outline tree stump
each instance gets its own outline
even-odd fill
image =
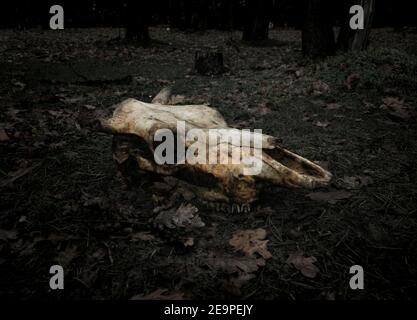
[[[195,56],[194,67],[196,72],[203,75],[218,75],[224,73],[226,69],[225,68],[223,62],[223,53],[218,51],[207,50],[205,51],[196,51]]]

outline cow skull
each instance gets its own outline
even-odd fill
[[[236,151],[244,158],[244,154],[261,162],[261,168],[257,174],[251,175],[245,174],[248,164],[244,161],[237,163],[190,163],[185,161],[174,164],[160,164],[156,161],[155,152],[160,144],[155,141],[155,134],[160,130],[170,130],[175,134],[178,142],[178,122],[183,123],[185,135],[194,129],[200,129],[203,133],[217,128],[215,143],[207,143],[205,150],[207,154],[220,144],[222,135],[234,136],[238,135],[243,131],[229,127],[224,119],[216,109],[203,105],[168,105],[170,98],[169,90],[164,90],[154,98],[151,104],[132,99],[128,99],[117,105],[112,116],[101,120],[101,127],[114,134],[113,152],[114,158],[120,165],[131,159],[139,172],[150,172],[167,177],[175,177],[182,187],[191,189],[196,196],[201,200],[225,203],[230,205],[235,204],[249,204],[257,199],[261,187],[267,184],[278,185],[288,187],[296,187],[313,188],[327,185],[331,178],[331,174],[316,164],[279,146],[277,139],[271,136],[259,133],[249,133],[250,141],[261,140],[261,146],[252,143],[245,154],[242,146],[226,141],[227,148],[215,150],[216,160],[222,156],[231,161],[232,153]],[[183,138],[184,147],[187,151],[194,142]],[[133,172],[124,172],[129,176]]]

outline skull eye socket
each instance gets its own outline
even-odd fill
[[[113,142],[113,153],[120,152],[128,152],[129,155],[134,156],[140,156],[143,158],[153,161],[153,154],[144,140],[137,136],[132,134],[119,134],[114,137]]]

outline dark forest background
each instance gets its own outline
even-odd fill
[[[257,7],[261,4],[268,6],[269,19],[275,26],[300,28],[303,20],[302,13],[306,0],[282,0],[260,1],[230,0],[164,0],[142,1],[122,1],[102,2],[90,0],[78,1],[62,0],[58,1],[15,1],[2,3],[0,13],[0,28],[31,28],[38,27],[49,28],[49,7],[54,4],[62,5],[65,10],[65,27],[89,27],[102,26],[125,27],[127,18],[130,12],[129,6],[136,6],[137,13],[145,12],[150,25],[164,24],[176,28],[190,30],[219,29],[223,30],[238,29],[243,30],[245,23],[248,19],[247,12],[253,6]],[[374,27],[392,27],[417,26],[417,19],[415,18],[414,1],[404,0],[376,0],[376,6],[377,14],[373,22]],[[341,16],[346,1],[329,1],[331,13],[336,20]]]

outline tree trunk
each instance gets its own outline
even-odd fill
[[[345,7],[345,11],[349,13],[349,9],[351,5],[357,4],[361,5],[364,10],[364,30],[352,30],[350,27],[349,22],[352,16],[352,14],[347,14],[343,23],[337,43],[338,48],[342,50],[350,50],[357,51],[366,49],[369,43],[369,37],[374,13],[375,7],[375,0],[357,0],[353,1],[348,1],[349,5]]]
[[[247,0],[245,8],[245,18],[242,40],[249,41],[260,41],[268,39],[268,31],[270,19],[270,15],[272,10],[272,0]]]
[[[302,30],[302,50],[304,55],[315,58],[329,55],[335,52],[335,41],[333,31],[330,8],[331,8],[331,0],[305,0],[304,13],[304,24]]]
[[[149,29],[149,19],[150,11],[147,5],[147,1],[129,0],[126,4],[126,12],[127,10],[126,19],[126,40],[137,41],[141,42],[146,44],[150,42]]]

